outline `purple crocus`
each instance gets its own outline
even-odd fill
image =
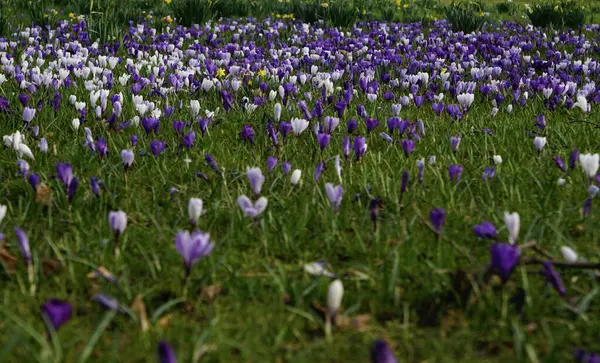
[[[482,176],[482,180],[485,181],[492,179],[495,177],[496,169],[493,165],[492,167],[486,167],[483,172]]]
[[[36,112],[36,109],[25,107],[23,110],[22,116],[22,120],[26,123],[28,123],[32,121],[35,116]]]
[[[365,123],[367,130],[367,132],[370,133],[379,126],[379,123],[376,118],[372,118],[368,117],[365,119]]]
[[[490,271],[499,275],[503,282],[507,281],[515,267],[518,265],[520,258],[520,250],[518,245],[514,245],[502,243],[494,243],[490,248],[491,262],[490,267]]]
[[[255,133],[251,125],[247,124],[245,124],[242,128],[240,135],[242,139],[249,142],[253,145],[255,144],[254,138],[255,134]]]
[[[127,215],[125,212],[118,210],[120,211],[113,211],[109,212],[108,220],[109,222],[109,226],[114,235],[115,241],[115,250],[117,250],[120,239],[120,237],[123,233],[127,225]]]
[[[355,136],[353,147],[355,155],[357,161],[359,161],[362,156],[366,153],[367,148],[366,139],[362,136]]]
[[[198,231],[191,234],[187,231],[181,231],[183,232],[178,232],[175,238],[175,245],[179,253],[182,257],[184,261],[186,279],[189,275],[192,266],[203,258],[209,255],[214,247],[214,244],[210,242],[210,234]]]
[[[216,161],[213,156],[205,152],[205,160],[208,166],[211,167],[212,170],[220,176],[221,174],[221,172],[218,166]]]
[[[252,168],[248,167],[247,169],[247,173],[246,174],[250,184],[252,190],[255,195],[259,195],[261,191],[265,178],[262,173],[261,169],[257,167]]]
[[[91,177],[90,180],[90,187],[93,193],[97,196],[99,196],[100,192],[100,189],[102,182],[100,181],[95,177]]]
[[[457,165],[453,164],[448,167],[449,176],[451,181],[458,182],[460,179],[461,175],[463,171],[463,166],[461,165]]]
[[[166,147],[166,143],[160,140],[154,140],[150,143],[150,147],[151,151],[155,158],[156,158],[164,151]]]
[[[162,363],[177,363],[177,359],[173,350],[169,344],[165,341],[164,340],[159,342],[158,347],[158,352],[159,362]]]
[[[421,183],[422,185],[424,169],[425,165],[424,159],[420,159],[416,161],[418,172],[417,178],[420,185]]]
[[[100,158],[102,159],[107,155],[109,151],[107,143],[105,139],[103,138],[99,138],[96,142],[96,149]]]
[[[384,340],[379,339],[374,342],[371,351],[371,363],[396,363],[398,362],[392,351]]]
[[[21,254],[27,266],[31,265],[32,257],[30,248],[29,241],[27,234],[19,227],[15,227],[15,232],[16,236],[19,246]]]
[[[357,121],[353,119],[352,119],[348,121],[347,126],[347,132],[350,134],[355,133],[353,132],[357,129],[358,125]]]
[[[546,127],[546,119],[544,115],[542,113],[535,118],[535,121],[534,126],[540,129],[540,130],[544,130]]]
[[[587,352],[582,349],[576,349],[575,354],[574,352],[575,363],[600,363],[600,355],[597,354],[592,352]]]
[[[30,98],[28,94],[24,93],[23,93],[18,96],[18,99],[20,103],[21,103],[23,107],[27,106],[29,102]]]
[[[314,174],[314,178],[315,182],[318,182],[323,171],[325,167],[325,166],[324,162],[319,162],[315,168]]]
[[[67,189],[67,195],[69,204],[70,202],[71,204],[78,188],[78,178],[76,177],[74,177],[69,185]]]
[[[119,302],[114,298],[110,296],[103,294],[97,294],[92,297],[92,300],[96,302],[104,308],[108,310],[118,312],[118,311],[122,311],[122,309]]]
[[[272,172],[275,167],[277,164],[278,163],[278,159],[272,156],[269,156],[267,159],[267,168],[269,172]]]
[[[575,169],[577,165],[577,162],[579,158],[579,153],[578,149],[574,148],[570,156],[570,165],[569,165],[571,169]]]
[[[495,239],[497,235],[497,232],[495,227],[492,223],[485,221],[480,224],[474,226],[473,229],[475,235],[480,238],[489,239]]]
[[[585,200],[583,208],[583,216],[586,217],[590,214],[592,206],[592,198],[590,197]]]
[[[343,141],[343,154],[345,159],[348,160],[350,153],[350,137],[348,136],[346,136]]]
[[[29,183],[32,187],[35,192],[40,182],[40,177],[38,174],[34,173],[30,173],[28,177],[28,181]]]
[[[455,152],[457,151],[461,141],[461,137],[460,136],[456,136],[454,137],[450,137],[450,142],[452,151]]]
[[[291,163],[284,161],[282,164],[282,170],[285,176],[286,175],[291,171]]]
[[[543,268],[544,268],[541,272],[546,278],[546,283],[551,284],[556,291],[562,296],[566,296],[566,290],[558,272],[554,269],[552,263],[549,261],[543,261]]]
[[[70,184],[73,179],[73,173],[71,165],[67,163],[62,163],[58,162],[60,163],[56,163],[56,167],[57,175],[58,179],[62,182],[66,189],[68,188]]]
[[[45,302],[41,307],[41,311],[49,323],[50,327],[53,331],[57,331],[60,327],[70,320],[72,316],[72,305],[68,302],[57,299],[50,299]]]
[[[172,126],[176,134],[176,135],[180,135],[182,132],[185,126],[185,123],[181,121],[173,121],[172,124]]]
[[[437,209],[432,209],[429,214],[430,221],[436,233],[439,235],[444,224],[446,216],[445,209],[441,208],[435,208]]]
[[[195,141],[196,135],[195,131],[191,131],[187,133],[186,133],[183,138],[183,146],[187,148],[187,149],[191,149],[193,146]]]
[[[320,133],[317,135],[317,139],[320,149],[323,150],[327,147],[330,141],[331,137],[331,135],[327,133]]]
[[[29,171],[30,167],[28,163],[23,159],[21,159],[17,161],[17,166],[19,170],[19,172],[22,176],[24,178],[26,177]]]
[[[413,140],[408,139],[404,139],[401,141],[401,145],[405,156],[408,157],[414,151],[415,147],[415,141]]]
[[[560,156],[556,155],[553,159],[555,164],[561,171],[566,172],[566,167],[564,162]]]
[[[154,131],[154,134],[158,134],[160,125],[160,121],[158,119],[151,117],[143,117],[142,120],[142,126],[147,134],[149,134]]]
[[[338,211],[342,200],[344,190],[342,186],[343,185],[339,185],[335,186],[331,183],[327,183],[326,182],[325,187],[326,194],[333,208],[335,213]]]

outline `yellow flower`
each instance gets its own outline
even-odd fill
[[[69,12],[69,18],[73,19],[74,17],[75,19],[75,14],[71,12],[70,14]]]
[[[323,2],[325,3],[321,3],[321,7],[327,8],[329,6],[327,2]]]
[[[147,17],[148,19],[152,19],[152,14],[148,14]]]
[[[258,73],[259,78],[260,77],[262,77],[266,76],[266,71],[263,69],[261,69]]]
[[[395,0],[395,4],[396,6],[400,6],[401,4],[401,0]]]
[[[219,78],[223,77],[224,75],[225,77],[225,73],[224,69],[220,68],[219,68],[216,73],[216,76]]]
[[[408,8],[409,6],[409,4],[405,4],[404,3],[403,8]]]
[[[171,4],[172,0],[162,0],[167,4]]]
[[[163,22],[164,21],[168,23],[172,23],[173,19],[169,16],[167,16],[163,18]]]
[[[251,86],[252,84],[252,80],[249,80],[247,84],[249,85],[247,86]]]

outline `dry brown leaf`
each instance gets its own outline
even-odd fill
[[[0,258],[1,262],[5,269],[8,273],[13,274],[16,272],[16,268],[17,258],[13,255],[5,247],[1,247],[3,248],[0,248]]]
[[[107,280],[110,281],[114,281],[115,279],[114,275],[108,270],[104,267],[100,265],[97,269],[91,272],[86,277],[92,280],[99,278],[97,277],[102,277]]]
[[[369,324],[371,320],[371,316],[368,314],[363,314],[352,317],[340,316],[336,317],[336,325],[342,328],[350,328],[354,329],[358,331],[363,331],[367,329]]]
[[[166,329],[169,325],[170,321],[172,317],[172,314],[168,314],[158,320],[158,324],[161,328]]]
[[[58,273],[62,270],[62,265],[60,261],[56,259],[47,259],[49,260],[44,260],[42,263],[42,272],[44,276],[44,277],[48,277]]]
[[[149,325],[147,315],[146,307],[144,302],[143,301],[143,297],[140,293],[140,295],[137,295],[133,303],[132,304],[131,309],[139,316],[140,320],[141,328],[142,332],[145,332],[149,330]]]
[[[201,299],[205,301],[211,302],[214,298],[220,295],[222,291],[222,288],[220,284],[216,284],[214,285],[208,286],[202,289],[201,294]]]
[[[36,188],[36,203],[40,204],[44,206],[50,206],[50,205],[52,201],[52,191],[50,187],[49,187],[45,184],[39,184]]]

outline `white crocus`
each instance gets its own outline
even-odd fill
[[[504,222],[508,231],[509,235],[509,244],[515,244],[518,238],[520,226],[520,215],[516,212],[511,213],[505,212],[504,215]]]
[[[297,185],[299,182],[301,178],[302,174],[301,170],[297,169],[292,172],[291,179],[290,178],[292,185]]]
[[[190,222],[191,223],[195,225],[202,214],[203,208],[203,202],[201,199],[197,198],[190,198],[188,205],[188,214]]]
[[[501,164],[503,161],[502,156],[498,155],[494,155],[493,158],[494,163],[497,165]]]
[[[578,261],[578,256],[576,252],[571,248],[567,246],[562,246],[560,249],[561,253],[566,261],[570,263],[574,263]]]
[[[291,122],[292,128],[293,131],[296,136],[299,135],[307,129],[309,125],[309,123],[307,120],[298,118],[293,118]]]
[[[579,160],[585,173],[586,173],[589,178],[593,178],[596,174],[600,166],[600,156],[597,152],[596,154],[579,154]]]

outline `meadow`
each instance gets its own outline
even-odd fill
[[[41,1],[37,7],[10,0],[0,5],[0,256],[2,288],[0,331],[1,358],[8,362],[375,362],[600,362],[599,254],[600,128],[600,32],[594,3],[495,3],[391,2],[364,2],[364,8],[345,1],[215,2],[196,0],[143,3],[118,11],[118,2]]]

